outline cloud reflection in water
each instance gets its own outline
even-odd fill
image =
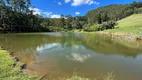
[[[36,49],[36,51],[38,55],[37,57],[44,56],[45,57],[49,55],[47,54],[52,54],[50,55],[55,54],[57,54],[55,55],[60,54],[60,56],[64,57],[68,60],[76,61],[82,63],[86,60],[90,58],[90,57],[94,55],[94,52],[90,50],[86,49],[87,48],[82,45],[78,45],[74,44],[70,46],[67,45],[69,44],[64,43],[66,44],[62,45],[59,43],[53,43],[51,44],[47,44],[40,46],[39,45]]]

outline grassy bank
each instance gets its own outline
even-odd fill
[[[122,35],[123,37],[123,35],[129,37],[138,38],[142,38],[142,14],[134,14],[130,16],[119,21],[118,22],[118,26],[117,24],[116,29],[114,29],[102,31],[99,33],[106,33],[107,35],[107,33],[120,36]]]
[[[0,50],[0,80],[39,80],[36,78],[30,77],[23,74],[21,68],[21,64],[17,62],[16,61],[14,58],[10,56],[9,52],[4,50]]]
[[[116,37],[124,39],[131,40],[142,39],[142,14],[134,14],[132,15],[116,22],[119,24],[116,26],[115,25],[115,29],[111,29],[102,31],[90,32],[88,32],[81,30],[76,29],[71,31],[72,32],[86,33],[89,34],[99,34],[108,35],[114,37]]]

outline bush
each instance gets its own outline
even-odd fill
[[[100,31],[110,29],[115,29],[113,28],[117,25],[116,21],[114,21],[110,20],[112,21],[103,22],[103,23],[99,25],[99,29],[98,30]]]
[[[88,23],[88,25],[85,25],[83,28],[84,31],[90,31],[88,32],[98,31],[98,27],[99,29],[98,24],[93,24],[91,27]]]
[[[142,14],[142,8],[139,8],[135,9],[134,13],[138,14]]]

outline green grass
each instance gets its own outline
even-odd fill
[[[130,16],[119,21],[118,22],[118,26],[117,24],[116,29],[110,30],[106,30],[102,32],[109,32],[117,34],[127,35],[142,36],[142,14],[134,14]]]
[[[8,51],[2,50],[0,50],[0,80],[39,80],[36,78],[30,77],[23,74],[22,73],[20,66],[21,66],[20,63],[18,63],[10,56]],[[15,67],[13,64],[15,64],[16,63]]]

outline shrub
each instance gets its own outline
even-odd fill
[[[136,9],[135,9],[134,13],[139,14],[141,14],[142,12],[142,8],[138,8]]]
[[[99,31],[104,30],[110,29],[114,29],[115,25],[117,25],[116,21],[111,20],[111,21],[104,22],[101,24],[99,24],[99,30],[98,28]]]
[[[88,27],[89,25],[90,24],[86,25],[87,26],[83,27],[84,31],[90,31],[88,32],[98,31],[98,27],[99,29],[98,24],[93,24],[92,26]]]

